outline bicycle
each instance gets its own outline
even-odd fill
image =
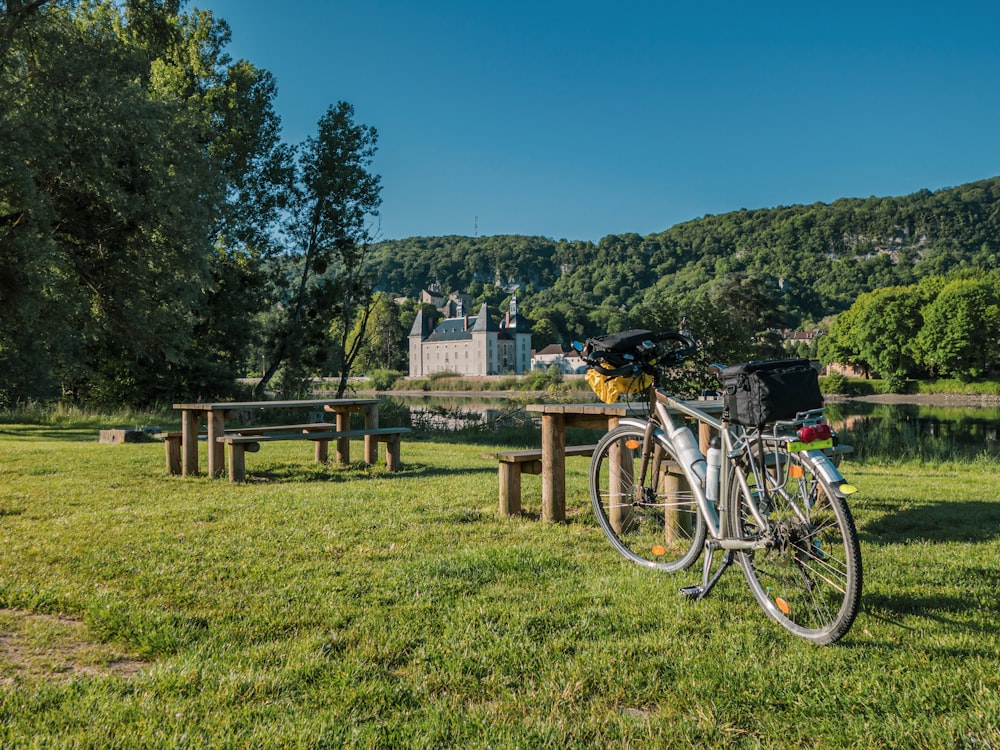
[[[846,498],[856,490],[840,474],[835,457],[835,435],[825,420],[814,369],[809,386],[806,360],[795,361],[799,378],[806,377],[806,396],[791,394],[803,403],[781,403],[736,393],[732,380],[753,367],[712,365],[711,369],[728,389],[721,419],[667,392],[665,373],[697,351],[696,342],[684,333],[655,334],[639,330],[589,340],[580,352],[589,367],[588,379],[605,401],[624,393],[648,393],[649,416],[624,418],[598,442],[590,464],[589,481],[593,507],[601,528],[617,551],[632,561],[664,572],[686,570],[705,552],[701,583],[680,588],[682,594],[697,601],[708,595],[726,569],[737,559],[753,595],[768,616],[792,633],[818,644],[831,644],[847,634],[859,609],[862,585],[862,562],[856,529]],[[686,419],[709,426],[714,434],[707,452],[703,453]],[[764,412],[749,417],[744,413],[748,405]],[[715,554],[722,551],[722,561],[713,570]]]

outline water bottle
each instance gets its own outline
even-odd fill
[[[714,504],[718,504],[719,492],[720,472],[722,460],[721,441],[718,436],[711,437],[709,448],[707,452],[707,465],[705,489],[706,498]]]
[[[684,427],[679,429],[671,436],[673,444],[677,451],[677,458],[683,465],[691,469],[700,483],[704,481],[706,473],[706,463],[696,440],[690,429]]]

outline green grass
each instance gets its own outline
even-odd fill
[[[698,574],[659,575],[626,563],[606,543],[588,510],[585,458],[568,458],[568,523],[540,523],[540,483],[524,478],[525,518],[498,518],[496,465],[479,457],[489,446],[407,439],[398,475],[362,466],[324,467],[311,463],[311,445],[275,443],[248,457],[248,484],[165,476],[161,444],[98,445],[96,427],[3,425],[0,436],[0,747],[161,748],[483,747],[1000,748],[1000,481],[996,465],[843,465],[860,490],[853,505],[861,535],[866,577],[862,612],[844,642],[824,649],[794,638],[763,617],[736,569],[728,573],[709,599],[693,604],[675,593]]]

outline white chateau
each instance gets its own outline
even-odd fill
[[[524,318],[517,313],[516,297],[510,302],[510,310],[499,326],[490,320],[485,302],[475,317],[463,315],[462,305],[458,307],[456,317],[446,318],[431,330],[431,323],[419,310],[409,335],[409,377],[422,377],[438,372],[448,372],[463,375],[478,375],[524,374],[531,369],[531,333]]]

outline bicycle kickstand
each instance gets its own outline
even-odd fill
[[[723,573],[733,561],[734,553],[731,549],[726,551],[719,566],[713,574],[712,567],[715,552],[720,549],[718,543],[713,540],[707,540],[705,544],[705,555],[703,567],[703,576],[702,583],[681,587],[680,594],[685,597],[695,601],[699,601],[708,595]]]

